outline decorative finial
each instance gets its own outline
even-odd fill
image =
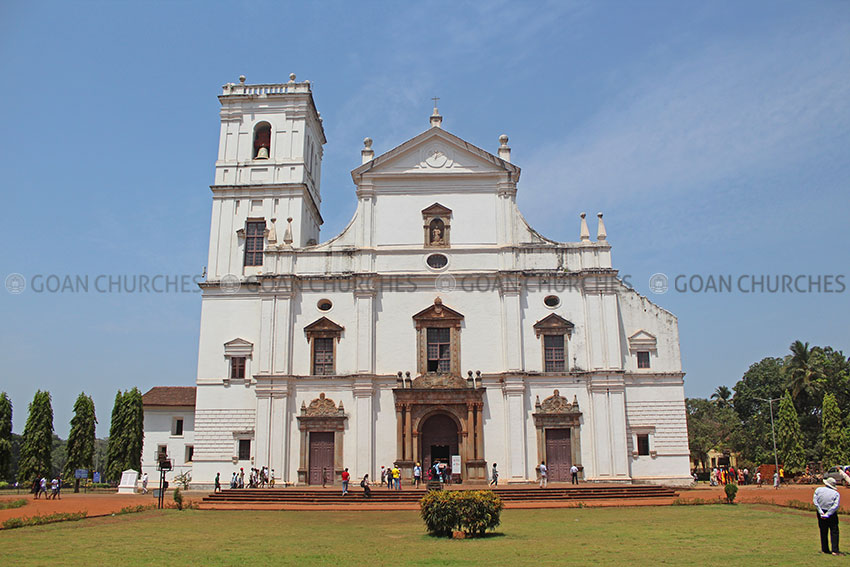
[[[606,241],[607,237],[605,226],[603,220],[603,213],[599,212],[597,215],[598,219],[598,224],[597,241]]]
[[[434,300],[434,304],[437,305],[442,305],[442,301],[440,297],[438,297]]]
[[[288,82],[294,83],[296,78],[296,74],[294,73],[290,73],[289,77],[290,81]]]
[[[590,235],[586,219],[586,213],[582,212],[580,215],[581,219],[580,234],[580,240],[583,242],[590,242]]]
[[[239,82],[244,85],[246,81],[246,76],[244,75],[240,75],[239,78]]]
[[[293,218],[288,216],[287,221],[288,225],[284,234],[284,244],[287,246],[291,246],[293,241],[292,230],[292,224]]]
[[[441,127],[442,117],[439,113],[437,105],[439,98],[440,97],[431,97],[434,102],[434,107],[432,115],[430,117],[430,121],[431,127]]]
[[[372,150],[372,146],[373,140],[367,136],[363,141],[364,147],[361,151],[361,155],[362,163],[364,164],[370,161],[374,158],[374,150]]]
[[[510,162],[511,154],[511,148],[507,144],[509,139],[506,134],[502,134],[499,138],[500,146],[498,152],[499,158],[507,162]]]

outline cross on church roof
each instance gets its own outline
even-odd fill
[[[439,99],[439,97],[435,97],[437,96],[431,98],[434,102],[434,108],[436,112],[437,106],[437,102]]]

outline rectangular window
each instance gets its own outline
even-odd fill
[[[184,420],[176,417],[173,421],[172,435],[177,436],[182,436],[183,432]]]
[[[231,379],[245,379],[246,361],[246,357],[231,357]]]
[[[432,373],[449,373],[451,366],[450,341],[450,328],[427,328],[427,372]]]
[[[167,446],[165,445],[158,445],[157,450],[157,457],[156,457],[158,462],[167,459]]]
[[[650,368],[650,353],[647,351],[638,351],[637,356],[638,368],[642,369],[645,368]]]
[[[247,221],[245,234],[246,236],[244,266],[263,266],[264,233],[266,226],[265,221]]]
[[[544,335],[544,372],[563,372],[565,368],[564,337],[561,335]]]
[[[190,464],[193,460],[194,447],[192,445],[188,445],[185,449],[185,462]]]
[[[317,337],[313,339],[313,375],[330,375],[334,373],[334,351],[333,338],[321,338]]]
[[[649,434],[637,434],[637,445],[638,455],[642,456],[651,454],[650,453],[649,438]]]
[[[251,456],[251,439],[240,439],[238,447],[238,460],[250,460]]]

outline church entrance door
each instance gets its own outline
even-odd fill
[[[546,455],[546,463],[548,471],[549,480],[554,481],[566,481],[570,480],[570,469],[572,465],[571,450],[571,442],[570,429],[557,429],[545,429]]]
[[[426,420],[421,431],[421,450],[420,461],[425,472],[438,460],[451,466],[451,456],[459,454],[459,438],[457,425],[452,418],[444,414],[436,414]],[[462,471],[451,471],[455,474],[461,474]]]
[[[308,483],[311,485],[322,485],[324,472],[328,484],[332,484],[334,477],[334,432],[314,432],[309,432],[309,468]]]

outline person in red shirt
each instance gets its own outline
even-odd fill
[[[341,475],[342,483],[342,494],[344,497],[348,492],[348,487],[349,483],[350,475],[347,468],[345,468]]]

